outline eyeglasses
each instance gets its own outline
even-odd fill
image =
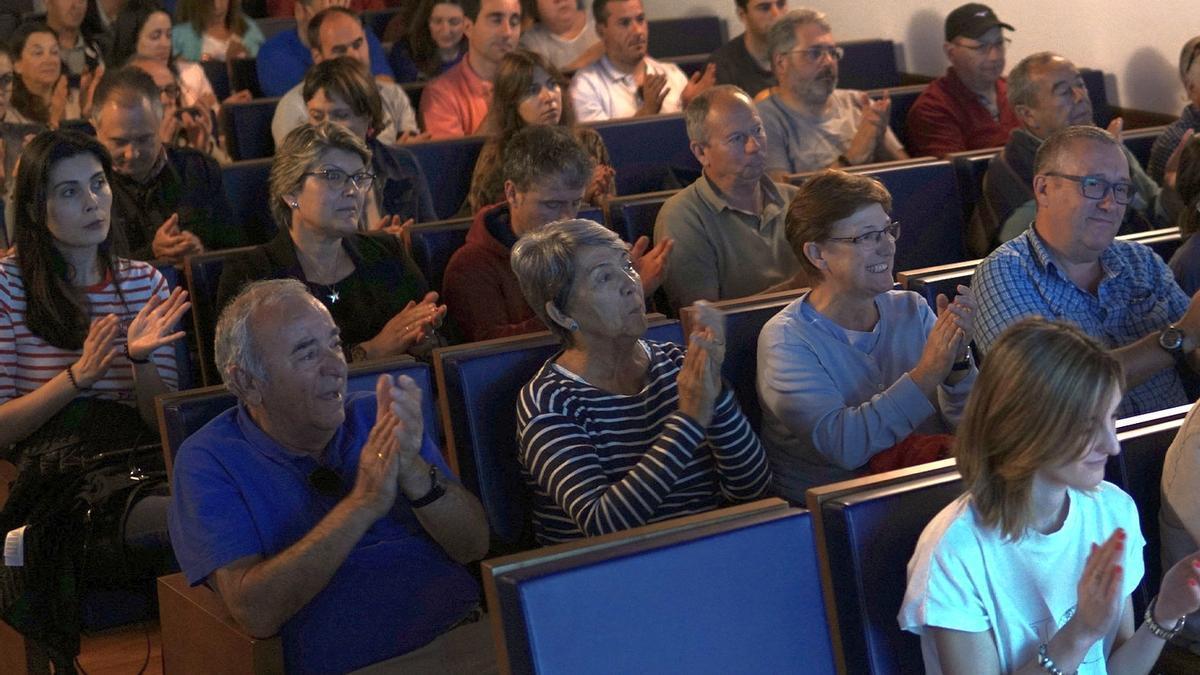
[[[159,88],[160,95],[165,95],[173,100],[177,99],[181,94],[181,90],[180,86],[174,83],[171,83]]]
[[[371,173],[364,171],[352,175],[340,169],[326,169],[321,171],[307,172],[301,175],[321,177],[333,190],[343,190],[349,180],[357,190],[366,190],[370,188],[376,176]]]
[[[310,486],[314,488],[320,496],[327,497],[340,497],[344,495],[345,491],[345,487],[340,476],[330,468],[322,466],[315,469],[309,474],[307,479]]]
[[[898,240],[901,230],[901,224],[897,221],[891,221],[888,225],[882,229],[869,231],[854,237],[827,237],[826,241],[834,241],[847,242],[857,246],[863,243],[868,243],[871,245],[877,245],[882,239],[885,234],[893,241]]]
[[[0,89],[7,89],[11,87],[15,79],[15,76],[13,72],[8,72],[0,76]]]
[[[985,55],[994,50],[1004,53],[1011,42],[1010,38],[1006,37],[994,42],[985,42],[971,45],[960,42],[954,42],[955,46],[970,50],[978,55]]]
[[[795,53],[802,54],[808,61],[815,62],[820,61],[823,57],[827,56],[835,61],[839,61],[843,58],[845,53],[843,48],[836,46],[817,46],[804,49],[794,49],[787,53]]]
[[[1127,205],[1132,201],[1135,191],[1135,186],[1129,182],[1111,182],[1101,176],[1091,175],[1085,176],[1071,175],[1054,172],[1047,172],[1043,175],[1058,177],[1079,183],[1083,196],[1092,200],[1102,200],[1108,193],[1110,189],[1117,204],[1122,205]]]

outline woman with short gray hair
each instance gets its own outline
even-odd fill
[[[386,233],[365,233],[360,231],[366,195],[376,177],[371,171],[371,154],[363,140],[337,123],[297,126],[277,150],[270,176],[270,207],[280,231],[272,241],[227,261],[218,290],[218,308],[225,306],[248,281],[279,278],[299,279],[329,310],[342,335],[348,361],[362,361],[408,353],[425,355],[436,340],[436,331],[445,312],[398,238]]]
[[[539,542],[545,544],[597,535],[712,509],[728,501],[747,501],[764,495],[772,479],[762,446],[720,376],[724,353],[724,317],[710,306],[700,305],[698,325],[685,352],[679,345],[643,340],[647,324],[641,280],[632,264],[627,246],[612,232],[592,221],[577,219],[552,223],[523,236],[513,248],[511,263],[527,302],[563,343],[563,350],[550,359],[523,389],[517,406],[519,454],[525,478],[534,492],[534,531]]]

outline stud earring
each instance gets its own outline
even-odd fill
[[[579,325],[577,321],[573,320],[569,323],[568,330],[574,332],[579,330]]]

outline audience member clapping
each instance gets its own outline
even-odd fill
[[[222,165],[229,164],[231,160],[218,141],[218,137],[214,130],[214,117],[206,110],[195,107],[190,108],[183,105],[182,89],[178,76],[165,64],[159,60],[136,54],[129,59],[127,65],[142,71],[151,77],[159,91],[163,112],[159,133],[159,140],[169,147],[188,147],[210,155]]]
[[[748,501],[767,493],[771,478],[763,448],[721,378],[725,336],[723,315],[710,307],[700,307],[697,330],[690,337],[686,351],[678,345],[643,340],[647,325],[642,284],[630,258],[628,246],[603,226],[584,219],[556,222],[524,236],[513,249],[512,264],[527,302],[562,343],[563,351],[548,361],[522,390],[517,412],[520,462],[534,494],[534,534],[542,544],[617,531],[678,516],[710,510],[727,501]]]
[[[947,675],[1016,673],[1149,674],[1166,642],[1182,625],[1184,616],[1200,607],[1200,558],[1194,553],[1169,569],[1137,630],[1131,595],[1143,578],[1143,539],[1136,504],[1123,490],[1103,480],[1107,461],[1121,451],[1116,434],[1117,408],[1122,398],[1122,365],[1100,345],[1070,325],[1035,319],[1016,324],[1001,337],[986,359],[960,426],[955,453],[967,492],[945,508],[925,527],[908,567],[908,590],[898,618],[902,628],[920,635],[926,670]]]
[[[64,120],[78,119],[82,112],[79,89],[70,86],[63,68],[56,34],[45,24],[27,23],[18,27],[8,43],[8,52],[13,63],[15,75],[6,121],[17,123],[33,123],[55,128]]]
[[[240,223],[235,224],[224,188],[219,164],[207,154],[190,148],[164,145],[160,138],[164,114],[160,92],[151,76],[136,68],[125,67],[109,72],[97,89],[92,121],[98,138],[113,158],[113,227],[121,234],[132,258],[180,264],[186,256],[216,249],[245,245],[246,237]]]
[[[179,57],[195,62],[203,60],[231,61],[237,58],[254,58],[265,38],[253,19],[241,11],[241,0],[180,0],[176,11],[177,21],[172,30],[173,51]]]
[[[50,582],[17,585],[21,605],[41,608],[37,613],[7,612],[5,619],[44,638],[58,670],[67,671],[79,645],[80,598],[96,581],[85,575],[84,560],[95,567],[115,559],[135,562],[102,542],[168,552],[165,540],[165,485],[154,476],[163,470],[161,453],[137,453],[134,448],[156,442],[154,398],[177,387],[177,367],[171,343],[184,337],[175,325],[189,306],[184,290],[169,291],[161,274],[148,264],[116,257],[112,244],[109,154],[93,139],[73,131],[41,133],[25,149],[14,192],[17,254],[0,259],[0,447],[10,448],[20,472],[0,513],[0,532],[29,526],[23,535],[26,566],[20,580],[54,579]],[[121,504],[94,499],[79,507],[80,488],[89,476],[105,475]],[[149,580],[166,569],[110,568],[131,579]],[[122,477],[147,483],[137,491],[123,492]],[[4,573],[6,588],[13,589],[10,566]]]
[[[312,45],[314,64],[334,58],[344,57],[356,60],[364,69],[370,67],[370,56],[362,23],[356,15],[341,7],[332,7],[317,14],[308,25],[309,39]],[[384,117],[383,124],[375,130],[376,137],[383,143],[405,142],[420,139],[415,112],[406,93],[396,83],[375,81],[382,102]],[[308,116],[303,95],[304,82],[300,82],[285,94],[277,105],[272,121],[271,130],[276,146],[281,146],[285,136],[293,129],[307,121]]]
[[[767,171],[778,180],[789,174],[882,161],[907,158],[907,153],[889,126],[891,105],[890,98],[872,99],[864,92],[838,89],[838,63],[844,54],[833,38],[831,26],[823,13],[809,9],[799,9],[788,13],[775,23],[768,34],[768,46],[773,70],[779,83],[759,105],[767,136]]]
[[[466,53],[468,47],[464,32],[465,17],[461,0],[422,0],[412,20],[406,39],[397,40],[389,55],[389,62],[398,82],[410,82],[433,79],[458,63]]]
[[[531,4],[535,24],[523,32],[520,46],[543,56],[559,70],[570,71],[587,66],[596,61],[605,52],[597,34],[593,16],[585,7],[583,0],[535,0]]]
[[[850,478],[865,471],[896,468],[948,456],[951,434],[965,404],[976,373],[968,346],[973,336],[974,301],[969,288],[961,286],[953,303],[938,295],[936,314],[918,293],[893,290],[894,260],[901,224],[890,219],[891,196],[876,179],[829,169],[806,180],[787,210],[787,235],[814,288],[784,308],[765,325],[758,341],[758,390],[763,406],[763,436],[780,494],[801,502],[807,488]]]
[[[348,57],[321,61],[313,66],[305,78],[302,91],[310,123],[334,122],[341,124],[365,141],[371,153],[371,171],[376,176],[367,192],[361,229],[384,230],[399,234],[411,223],[437,220],[432,198],[423,172],[412,152],[402,147],[387,145],[379,141],[376,133],[386,125],[386,119],[378,87],[362,64]]]
[[[584,196],[584,203],[602,208],[615,193],[614,174],[604,142],[597,132],[589,127],[576,126],[574,112],[570,98],[564,95],[568,80],[541,55],[525,50],[517,50],[505,55],[497,74],[489,116],[480,131],[490,135],[476,162],[466,206],[469,214],[504,200],[504,177],[502,167],[505,147],[517,132],[529,125],[559,125],[570,128],[592,158],[595,165],[594,173]]]
[[[248,281],[273,278],[298,278],[329,311],[339,329],[348,361],[362,361],[407,353],[423,354],[436,345],[445,307],[437,305],[437,293],[427,292],[426,282],[398,239],[390,235],[369,235],[360,231],[365,198],[376,177],[370,170],[371,154],[361,137],[339,124],[327,123],[319,125],[302,125],[290,133],[276,153],[271,171],[270,208],[280,231],[273,241],[227,261],[218,290],[218,308],[228,303]]]

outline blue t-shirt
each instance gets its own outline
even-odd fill
[[[452,560],[424,531],[402,495],[391,511],[366,532],[326,586],[280,629],[288,672],[347,672],[424,646],[465,616],[479,601],[479,588],[464,568]],[[184,442],[175,461],[169,527],[175,553],[190,584],[197,585],[218,569],[250,554],[270,558],[294,544],[317,525],[342,497],[323,497],[310,485],[308,475],[321,465],[313,458],[287,452],[258,427],[240,404],[215,418]],[[345,421],[328,446],[326,466],[343,478],[348,493],[356,475],[360,451],[375,420],[375,399],[372,392],[347,396]],[[447,477],[452,476],[427,434],[420,454]]]
[[[313,65],[311,50],[301,42],[299,34],[296,30],[287,30],[279,33],[267,40],[259,49],[256,59],[256,67],[262,92],[267,97],[278,97],[282,96],[302,81],[309,67]],[[377,75],[394,76],[388,63],[388,56],[382,45],[372,31],[366,31],[372,74]]]

